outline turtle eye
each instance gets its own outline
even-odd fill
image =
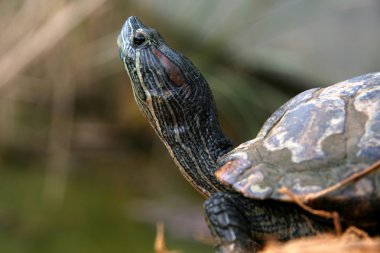
[[[138,46],[139,45],[143,44],[146,40],[146,38],[145,34],[141,33],[143,32],[138,32],[134,35],[133,39],[133,43]]]

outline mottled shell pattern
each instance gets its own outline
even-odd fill
[[[285,187],[298,197],[311,193],[317,193],[361,171],[380,159],[380,73],[373,73],[361,76],[324,88],[317,88],[306,91],[296,96],[281,107],[268,119],[255,139],[242,144],[220,159],[220,167],[216,173],[216,177],[224,184],[250,198],[290,201],[289,196],[282,194],[278,191],[281,187]],[[332,203],[352,204],[376,202],[380,204],[380,174],[378,170],[361,179],[323,197],[324,201]]]

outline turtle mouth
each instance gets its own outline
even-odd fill
[[[142,23],[136,16],[131,16],[126,20],[125,24],[127,24],[130,31],[135,31],[139,29],[150,29]]]

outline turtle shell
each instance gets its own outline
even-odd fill
[[[283,201],[291,201],[288,195],[280,193],[279,189],[285,187],[295,195],[300,197],[320,192],[362,171],[372,164],[380,159],[380,73],[363,75],[325,88],[317,88],[306,91],[298,95],[279,108],[265,123],[255,139],[242,144],[221,158],[215,175],[222,183],[247,197],[257,199],[271,199]],[[336,210],[348,218],[367,217],[369,221],[376,219],[375,215],[380,213],[380,171],[376,170],[358,180],[311,200],[309,204],[314,207],[326,210]]]

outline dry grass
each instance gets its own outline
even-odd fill
[[[181,251],[177,250],[169,250],[166,245],[164,230],[164,224],[160,222],[158,223],[157,224],[157,229],[155,241],[154,245],[154,249],[155,253],[181,253]]]
[[[35,18],[34,6],[30,3],[33,1],[26,1],[20,10],[16,13],[16,17],[7,22],[11,24],[15,24],[15,27],[10,26],[5,32],[6,36],[1,36],[8,39],[6,41],[12,41],[9,39],[14,38],[13,45],[4,53],[0,59],[0,76],[3,76],[0,80],[0,88],[3,88],[8,83],[27,66],[38,56],[51,48],[68,34],[75,27],[103,4],[106,0],[83,0],[81,1],[71,2],[66,4],[40,26],[36,26],[37,22],[29,22]],[[43,8],[47,11],[42,16],[48,16],[50,8]],[[20,26],[20,24],[24,24],[26,26]]]
[[[328,252],[337,253],[380,253],[380,238],[370,238],[367,233],[355,227],[351,227],[347,229],[343,235],[339,236],[331,234],[325,234],[317,236],[296,239],[283,243],[273,241],[268,243],[264,250],[260,251],[260,253],[330,253]],[[183,251],[177,250],[169,250],[166,244],[164,232],[164,224],[160,221],[157,225],[156,236],[154,246],[154,253],[180,253]]]
[[[345,235],[341,237],[330,235],[324,235],[320,236],[293,240],[283,244],[277,243],[271,243],[260,253],[329,253],[327,252],[336,253],[376,253],[380,252],[380,238],[361,238],[351,235]]]

